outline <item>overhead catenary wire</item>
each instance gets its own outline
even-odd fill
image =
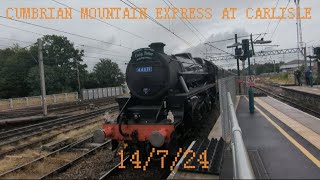
[[[11,26],[0,23],[0,25],[6,27],[10,28],[15,29],[26,32],[38,35],[42,35],[42,34],[35,32],[23,29]]]
[[[36,63],[38,63],[38,60],[34,57],[30,51],[27,51],[35,62]],[[22,49],[25,49],[32,46],[36,44],[37,43],[32,43],[26,46],[20,48]],[[19,41],[21,40],[9,39],[12,40]],[[5,38],[3,39],[7,39],[9,38]],[[10,48],[12,47],[8,47],[6,48]],[[1,36],[0,38],[2,38]],[[26,42],[25,40],[24,42]]]
[[[280,18],[276,26],[276,27],[273,32],[270,39],[272,39],[274,35],[277,30],[282,19],[283,18]],[[288,0],[288,2],[285,8],[285,11],[287,9],[291,1],[292,0]]]
[[[28,22],[19,20],[17,19],[11,19],[7,17],[0,15],[0,18],[2,18],[14,21],[25,24],[27,24],[32,26],[39,27],[41,28],[50,30],[62,33],[67,34],[78,37],[95,41],[106,44],[114,46],[116,46],[124,48],[133,50],[133,48],[127,47],[120,44],[116,44],[109,42],[97,39],[90,37],[88,37],[86,36],[73,33],[62,30],[60,30],[53,28],[40,25]]]
[[[269,20],[265,33],[263,37],[264,38],[266,34],[266,32],[267,34],[271,23],[271,20]],[[275,10],[278,6],[280,0],[277,0],[277,2],[275,8]]]
[[[4,39],[14,41],[26,43],[30,44],[24,47],[21,47],[21,49],[25,49],[32,46],[36,44],[37,43],[29,42],[31,41],[26,41],[15,39],[3,37],[0,37],[0,39]],[[91,53],[97,54],[109,56],[120,57],[130,58],[129,56],[125,56],[117,55],[102,53],[93,52]],[[13,47],[9,46],[0,45],[1,46],[7,48],[11,48]],[[32,58],[35,59],[33,55],[31,53]],[[83,57],[87,57],[89,56],[85,56]],[[93,57],[96,58],[98,57]],[[88,53],[90,53],[89,51]],[[86,54],[86,51],[85,52]]]
[[[84,13],[79,10],[69,6],[56,0],[50,0],[52,1],[66,7],[73,9],[73,10],[85,15],[100,22],[108,25],[119,30],[127,33],[138,38],[145,40],[149,42],[151,42],[151,41],[141,36],[136,34],[124,29],[117,26],[111,24],[100,19],[95,18],[97,17],[92,17],[91,15]]]
[[[187,24],[182,18],[183,17],[180,11],[177,12],[181,15],[177,17],[179,17],[179,18],[192,33],[196,35],[195,36],[200,40],[201,43],[202,41],[202,40],[194,30],[192,30],[189,25],[190,25],[204,38],[204,40],[206,39],[204,35],[194,26],[193,25],[188,19],[184,19],[190,24],[188,25]],[[177,8],[168,0],[163,0],[163,1],[170,9],[175,8]]]
[[[147,19],[149,19],[164,29],[169,32],[182,41],[186,44],[191,47],[193,47],[193,45],[175,33],[173,32],[165,26],[158,21],[152,17],[147,13],[144,14],[149,18]],[[129,0],[126,0],[128,2],[124,2],[126,1],[124,0],[119,0],[128,6],[132,8],[135,8],[136,11],[140,13],[139,7],[137,6]],[[200,51],[204,52],[201,50],[200,50]]]
[[[11,46],[5,45],[0,45],[0,47],[3,47],[7,49],[7,48],[11,48]],[[2,50],[3,50],[3,49],[2,48]]]
[[[46,29],[62,33],[67,34],[78,37],[95,41],[110,45],[117,46],[124,48],[133,50],[133,48],[127,47],[120,44],[115,44],[110,42],[104,41],[90,37],[85,36],[83,35],[77,34],[70,32],[49,27],[37,24],[24,21],[16,19],[10,18],[0,15],[0,18],[2,18],[14,21],[25,24],[29,25]],[[184,39],[167,28],[159,22],[147,14],[147,17],[154,22],[163,28],[171,33],[178,38],[191,47],[193,47],[193,45]],[[129,6],[133,8],[132,6],[122,0],[119,1],[121,1]],[[55,0],[51,0],[53,1],[61,4],[66,6],[68,6]],[[137,6],[128,0],[131,4],[137,8]],[[23,29],[15,28],[16,29],[22,30]],[[24,31],[28,32],[27,30]],[[150,42],[152,41],[147,40]],[[97,20],[101,21],[98,19],[97,19]],[[103,21],[102,21],[102,22],[106,23]],[[201,50],[200,50],[200,51],[204,52]],[[135,10],[138,11],[137,9]],[[9,27],[8,25],[7,27]],[[35,32],[34,34],[36,34]]]
[[[143,36],[138,35],[126,30],[111,24],[101,20],[102,19],[98,19],[95,17],[93,17],[78,10],[74,8],[60,2],[56,0],[50,0],[64,6],[72,9],[80,13],[84,14],[89,17],[103,23],[108,25],[117,29],[125,32],[141,39],[148,41],[150,44],[152,41],[142,37]],[[121,1],[127,5],[127,6],[131,7],[133,6],[131,6],[125,2],[121,0],[119,1]],[[165,28],[167,27],[163,26],[160,22],[160,24],[157,24]],[[140,13],[141,12],[137,9],[134,10]],[[132,4],[137,8],[138,7],[133,4],[133,3],[129,1]],[[148,18],[152,18],[151,16],[147,15]],[[169,49],[170,51],[174,51],[173,49]],[[176,33],[175,35],[173,31],[172,33],[176,36]],[[150,19],[150,20],[154,21],[151,19]],[[167,29],[167,30],[171,31],[168,29]],[[156,21],[155,18],[154,20]]]
[[[230,55],[235,57],[235,55],[228,52],[217,47],[212,45],[209,43],[205,43],[205,44],[218,50]]]
[[[102,57],[90,56],[84,55],[83,57],[88,58],[97,59],[101,60],[99,59],[108,59],[106,57]],[[129,61],[118,59],[114,60],[116,61],[121,61],[120,64],[127,64],[128,62]],[[118,63],[120,62],[116,62]]]
[[[97,54],[109,56],[120,57],[127,58],[131,58],[128,56],[116,55],[104,53],[93,52],[89,52],[87,51],[84,53],[93,54]]]
[[[73,44],[77,46],[81,46],[94,49],[98,49],[100,50],[112,52],[116,53],[120,53],[121,52],[111,50],[105,49],[98,47],[87,45],[79,43],[74,43],[73,41]],[[0,23],[0,25],[3,25],[5,27],[14,29],[30,33],[35,34],[42,36],[45,36],[45,34],[38,33],[33,31],[26,30],[12,26],[10,26],[4,25]],[[10,39],[11,40],[17,41],[21,41],[22,40]],[[4,38],[7,39],[9,38]],[[27,42],[30,43],[32,42]]]
[[[33,42],[21,40],[11,38],[1,37],[0,38],[1,39],[6,39],[7,40],[20,42],[29,44],[32,43],[33,43]]]
[[[102,48],[88,45],[86,45],[78,43],[74,43],[75,45],[89,48],[94,49],[96,49],[106,51],[117,53],[121,53],[120,52],[111,50],[109,50]]]
[[[205,39],[207,38],[193,25],[187,18],[186,20],[198,33]],[[170,3],[175,9],[176,7],[169,1],[171,0],[167,0],[169,4]],[[181,14],[180,11],[179,13]]]
[[[227,39],[226,39],[214,41],[206,42],[208,43],[212,43],[210,44],[214,43],[228,41],[236,39],[234,38],[229,38]],[[258,36],[266,34],[267,33],[259,33],[257,34],[252,34],[253,37],[254,36]],[[238,36],[238,38],[250,37],[251,35],[241,35],[243,36]]]

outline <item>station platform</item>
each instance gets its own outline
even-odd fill
[[[320,179],[320,119],[297,109],[275,99],[271,97],[255,97],[255,114],[249,114],[249,103],[246,96],[238,96],[236,103],[236,113],[243,138],[256,179]],[[224,155],[222,169],[220,175],[215,175],[177,171],[173,174],[175,176],[167,179],[233,179],[232,154],[231,150],[227,150]],[[222,137],[221,123],[221,119],[219,118],[208,137],[209,139]]]
[[[312,87],[308,86],[281,86],[282,89],[297,91],[299,92],[306,93],[314,95],[320,96],[320,85],[316,85]]]
[[[243,96],[240,99],[236,114],[241,128],[243,137],[256,178],[271,179],[319,179],[320,175],[320,119],[312,116],[270,97],[255,97],[255,114],[249,114],[249,106],[248,99]]]

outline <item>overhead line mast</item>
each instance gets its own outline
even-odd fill
[[[300,13],[300,0],[294,0],[294,1],[296,5],[296,11],[297,15],[296,17],[297,23],[296,21],[297,29],[297,46],[300,50],[301,52],[298,52],[297,55],[299,61],[300,59],[300,53],[302,52],[303,47],[302,30],[301,22]]]

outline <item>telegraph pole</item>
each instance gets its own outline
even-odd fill
[[[38,55],[40,78],[41,93],[42,99],[42,103],[43,115],[46,116],[47,116],[47,112],[46,97],[45,79],[44,74],[43,56],[42,48],[42,40],[40,39],[38,39]]]
[[[78,64],[78,60],[76,60],[76,66],[77,76],[78,90],[79,95],[81,92],[80,93],[81,87],[80,80],[79,69]]]
[[[276,73],[276,65],[275,60],[273,60],[274,66],[274,73]]]

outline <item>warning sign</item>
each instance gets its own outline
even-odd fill
[[[246,76],[246,83],[247,87],[251,87],[255,86],[255,76]]]

